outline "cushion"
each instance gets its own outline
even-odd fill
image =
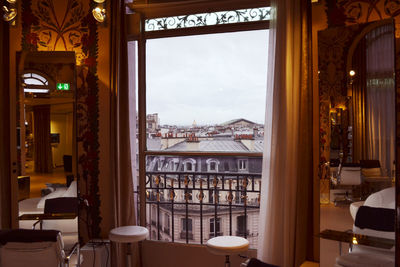
[[[72,181],[70,185],[64,194],[63,197],[77,197],[77,183],[76,181]]]
[[[365,168],[361,170],[362,175],[366,177],[372,177],[381,176],[381,169],[379,168],[369,168],[367,169]]]
[[[390,187],[377,192],[370,195],[365,201],[364,205],[372,207],[394,208],[395,192],[395,187]],[[389,206],[389,205],[393,205],[394,206]]]
[[[363,267],[367,266],[372,267],[393,266],[394,266],[394,254],[392,259],[387,258],[383,258],[376,255],[372,255],[365,253],[348,253],[350,254],[343,255],[337,258],[336,257],[336,262],[339,266],[358,267]]]
[[[395,210],[393,209],[382,208],[378,208],[366,206],[361,206],[358,210],[356,215],[355,226],[356,226],[362,229],[366,228],[379,231],[394,232],[395,230]]]

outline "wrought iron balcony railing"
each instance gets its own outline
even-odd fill
[[[210,224],[222,220],[221,227],[228,228],[220,231],[228,235],[238,234],[245,237],[249,236],[249,231],[239,232],[237,228],[238,224],[245,229],[249,229],[248,224],[249,214],[258,213],[260,197],[261,173],[221,173],[199,172],[146,172],[146,196],[147,222],[157,221],[154,228],[149,223],[151,239],[165,241],[167,237],[161,235],[163,231],[169,235],[170,241],[174,242],[178,239],[182,239],[187,242],[203,244],[205,240],[214,236],[214,232],[209,232]],[[257,235],[257,229],[250,229],[252,237]],[[168,232],[164,231],[168,224]]]

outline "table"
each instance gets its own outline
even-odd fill
[[[66,219],[74,219],[78,216],[77,215],[76,213],[37,213],[33,214],[23,214],[19,216],[19,220],[47,220]]]
[[[362,245],[386,249],[391,249],[395,244],[395,240],[391,239],[376,237],[358,234],[350,232],[339,231],[335,230],[327,229],[322,231],[318,237],[330,240],[339,241],[339,248],[341,254],[341,242],[345,242],[351,244]]]
[[[42,230],[42,221],[45,220],[55,220],[70,219],[74,219],[78,216],[77,215],[76,213],[35,213],[33,214],[23,214],[19,216],[19,220],[36,220],[38,221],[33,224],[32,228],[35,229],[36,224],[40,222],[40,230]]]
[[[240,252],[244,252],[248,250],[249,245],[249,241],[246,239],[241,237],[235,236],[220,236],[209,239],[206,244],[209,251],[214,254],[217,255],[225,255],[226,258],[225,263],[225,267],[230,267],[230,264],[229,255],[239,254]]]
[[[131,260],[130,262],[130,257],[132,257],[131,253],[130,244],[133,243],[141,241],[145,239],[146,239],[149,234],[149,232],[147,228],[140,226],[121,226],[123,227],[118,227],[111,230],[109,234],[109,237],[110,241],[118,243],[125,243],[128,245],[126,259],[126,266],[130,266]]]

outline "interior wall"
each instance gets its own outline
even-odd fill
[[[91,222],[91,233],[88,233],[86,225],[81,219],[80,232],[83,241],[91,237],[107,237],[112,220],[110,206],[111,182],[109,170],[109,111],[110,93],[109,79],[110,71],[109,58],[110,24],[109,17],[103,25],[95,21],[91,12],[96,2],[89,0],[59,1],[52,0],[25,0],[27,1],[18,1],[18,14],[16,26],[10,28],[9,48],[10,62],[9,70],[17,70],[16,61],[16,51],[75,51],[77,68],[76,73],[77,84],[78,152],[79,164],[78,168],[80,193],[82,197],[88,199],[90,212],[83,211],[81,215],[90,217],[83,220]],[[15,95],[16,81],[16,71],[10,71],[10,92]],[[106,1],[106,9],[109,9],[110,1]],[[11,192],[17,192],[16,183]],[[62,23],[68,23],[69,26],[62,28]],[[17,210],[17,206],[13,206],[11,210]],[[11,121],[16,119],[11,117]],[[52,5],[47,4],[51,1]]]
[[[7,147],[9,136],[9,109],[8,78],[8,40],[6,37],[8,34],[8,27],[7,23],[0,19],[0,219],[1,217],[0,225],[0,229],[9,227],[10,223],[10,190],[8,190],[9,186],[10,160],[8,156],[9,152],[9,147]]]
[[[211,254],[205,246],[197,245],[190,245],[175,243],[171,243],[148,241],[144,241],[142,251],[143,267],[152,267],[156,266],[169,267],[219,267],[224,266],[225,256]],[[236,255],[230,256],[231,266],[241,266],[239,265],[247,259]],[[245,256],[249,258],[256,257],[256,250],[250,250],[247,252],[240,255]]]
[[[63,155],[72,155],[72,150],[73,142],[72,138],[73,120],[73,113],[71,112],[69,113],[59,114],[51,113],[51,119],[50,123],[51,133],[58,133],[60,139],[58,144],[52,144],[53,167],[63,166]]]

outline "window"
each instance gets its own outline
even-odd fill
[[[22,79],[23,77],[23,85],[24,93],[36,93],[34,94],[41,93],[49,93],[50,89],[49,83],[47,79],[44,77],[38,74],[34,73],[24,73]]]
[[[187,218],[182,218],[181,223],[182,221],[182,231],[185,231],[192,232],[192,220],[191,218],[185,219]]]
[[[238,162],[238,170],[241,171],[245,171],[247,170],[248,160],[246,159],[239,159]]]
[[[256,149],[262,146],[262,136],[251,137],[254,127],[263,132],[265,112],[268,30],[269,8],[254,8],[254,13],[249,9],[215,12],[210,16],[202,13],[172,17],[153,18],[149,16],[140,22],[146,27],[139,42],[139,62],[139,87],[138,105],[148,114],[139,114],[140,126],[140,144],[147,144],[138,151],[148,159],[165,157],[166,161],[162,165],[161,173],[145,168],[144,160],[140,161],[140,170],[146,170],[146,174],[141,174],[142,190],[157,192],[158,188],[152,188],[149,183],[143,184],[154,175],[161,175],[166,182],[167,187],[164,191],[165,201],[142,201],[140,206],[146,213],[154,206],[170,216],[170,234],[168,240],[173,242],[202,243],[212,235],[227,234],[235,236],[237,223],[236,216],[258,213],[257,203],[244,204],[235,202],[236,193],[241,194],[237,186],[245,171],[254,185],[261,177],[261,168],[248,173],[249,168],[247,160],[237,161],[245,155],[241,152],[251,155],[262,167],[262,151]],[[193,19],[199,22],[187,36],[187,23]],[[149,125],[146,115],[157,114],[156,124]],[[227,27],[226,16],[235,17],[235,22]],[[260,192],[256,189],[246,196],[257,198]],[[185,181],[187,176],[190,180],[189,188]],[[163,215],[164,231],[167,218]],[[257,147],[253,141],[260,141],[261,145]],[[203,34],[195,35],[197,29]],[[199,240],[194,240],[194,236],[200,236]],[[244,138],[236,139],[236,134]],[[218,25],[210,28],[206,25]],[[193,196],[187,197],[190,192]]]
[[[222,235],[221,230],[221,218],[217,218],[216,223],[215,222],[215,218],[210,218],[210,238]]]
[[[164,216],[164,233],[168,234],[169,236],[170,234],[170,217],[168,213],[165,213]]]
[[[238,216],[237,219],[237,230],[236,235],[239,236],[246,236],[248,235],[247,224],[247,217],[245,216]]]
[[[215,159],[209,159],[206,161],[207,167],[207,171],[210,172],[218,172],[218,169],[219,161]]]
[[[195,167],[196,161],[193,159],[185,159],[183,163],[184,167],[184,171],[188,171],[189,172],[195,171]]]

